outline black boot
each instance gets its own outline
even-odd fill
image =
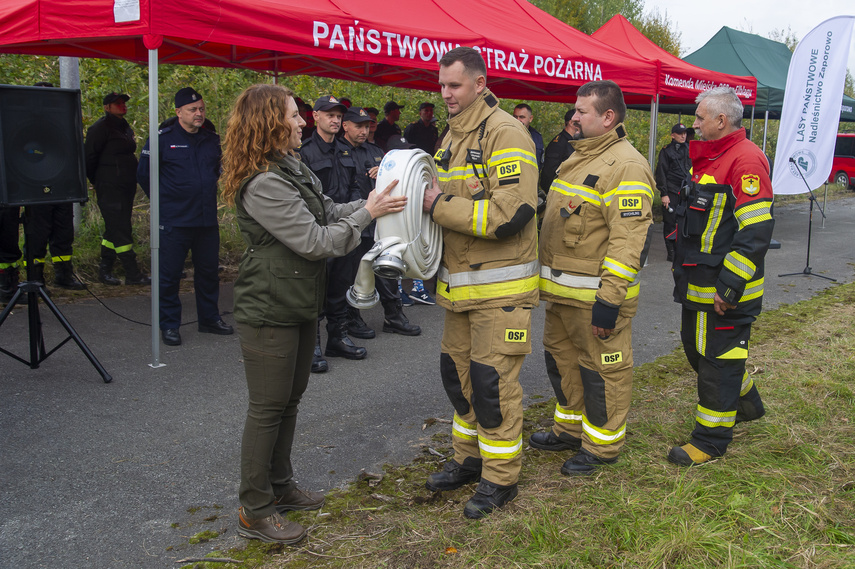
[[[119,258],[123,266],[125,273],[125,285],[151,285],[151,278],[141,272],[137,263],[135,254],[132,250],[118,254]]]
[[[373,339],[376,335],[375,331],[368,326],[361,317],[360,310],[349,306],[347,310],[348,323],[347,324],[347,330],[350,336],[362,339]]]
[[[70,261],[62,261],[53,263],[54,273],[54,284],[59,287],[70,290],[81,290],[85,289],[85,285],[76,278],[74,274],[72,262]]]
[[[31,272],[28,272],[28,280],[31,280],[34,282],[39,282],[43,284],[43,289],[46,294],[50,296],[50,292],[45,283],[44,274],[44,269],[45,265],[42,263],[33,263]]]
[[[453,490],[470,483],[475,482],[480,480],[482,465],[482,460],[471,457],[469,457],[464,460],[462,465],[452,459],[445,464],[442,471],[430,475],[427,480],[425,485],[428,490],[435,491],[446,491]]]
[[[121,281],[117,278],[113,276],[112,272],[114,263],[114,259],[106,258],[102,257],[99,266],[98,280],[104,284],[112,286],[117,286],[121,284]]]
[[[364,359],[367,355],[367,350],[363,347],[357,347],[347,335],[347,324],[346,319],[341,321],[334,322],[330,322],[328,317],[327,329],[328,333],[328,338],[325,351],[325,355],[329,357],[343,357],[347,359],[356,360]]]
[[[15,294],[18,288],[19,280],[19,276],[17,267],[9,267],[5,269],[0,269],[0,302],[5,303],[9,303]],[[27,300],[27,294],[22,294],[19,298],[19,303],[26,304]]]
[[[517,496],[518,490],[517,484],[513,484],[508,486],[503,486],[489,482],[488,480],[481,480],[477,488],[475,493],[466,504],[464,508],[464,516],[471,519],[479,519],[484,517],[491,513],[494,509],[502,507],[512,500]]]
[[[316,344],[314,349],[313,358],[311,366],[311,373],[323,373],[329,370],[328,363],[324,358],[320,345],[319,322],[316,334]]]
[[[384,311],[385,315],[383,327],[383,332],[394,333],[409,336],[416,336],[421,334],[421,330],[419,326],[410,324],[402,309],[402,302],[399,298],[383,302]]]

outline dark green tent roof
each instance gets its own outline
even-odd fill
[[[723,26],[720,31],[698,50],[683,59],[689,63],[712,70],[737,75],[753,75],[757,80],[757,96],[756,111],[761,114],[768,110],[771,118],[780,118],[790,61],[792,54],[786,45],[757,35],[739,31]],[[841,113],[841,121],[855,121],[855,100],[844,95],[843,106],[848,108]]]

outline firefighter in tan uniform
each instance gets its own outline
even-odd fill
[[[434,491],[451,490],[480,479],[476,492],[464,507],[464,516],[478,519],[515,498],[521,462],[523,410],[519,373],[526,354],[530,353],[531,310],[538,302],[538,271],[535,211],[538,168],[532,139],[521,123],[500,108],[497,98],[486,88],[486,65],[477,50],[463,47],[448,51],[440,61],[439,81],[443,98],[449,110],[449,131],[435,157],[440,180],[425,191],[424,208],[443,229],[444,251],[437,279],[437,302],[446,309],[441,350],[441,378],[455,411],[452,430],[454,457],[441,471],[430,476],[425,486]]]
[[[552,431],[533,433],[530,446],[548,451],[579,450],[560,469],[564,475],[592,474],[599,466],[615,462],[624,441],[631,396],[633,358],[630,320],[637,311],[640,270],[643,264],[655,185],[650,166],[627,139],[623,121],[626,110],[621,89],[612,81],[588,82],[578,90],[574,118],[580,130],[572,144],[575,152],[563,162],[548,194],[540,244],[540,297],[547,301],[544,336],[546,366],[557,400]]]

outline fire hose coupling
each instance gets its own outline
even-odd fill
[[[441,228],[431,220],[429,214],[423,212],[422,205],[424,193],[437,173],[433,160],[428,154],[418,149],[406,150],[394,150],[387,153],[380,165],[376,182],[376,188],[385,188],[396,179],[400,181],[392,191],[392,195],[405,195],[408,199],[407,204],[402,212],[387,215],[377,219],[375,233],[375,244],[362,258],[357,273],[355,283],[347,292],[347,300],[350,305],[360,309],[370,308],[379,301],[379,296],[375,289],[374,274],[383,278],[397,279],[404,278],[429,279],[437,272],[441,256],[442,242]]]

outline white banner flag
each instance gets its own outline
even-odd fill
[[[805,180],[811,189],[816,189],[828,179],[831,168],[840,115],[844,84],[855,16],[838,16],[825,21],[807,34],[796,47],[789,68],[776,149],[772,186],[774,194],[795,194],[808,192]]]

